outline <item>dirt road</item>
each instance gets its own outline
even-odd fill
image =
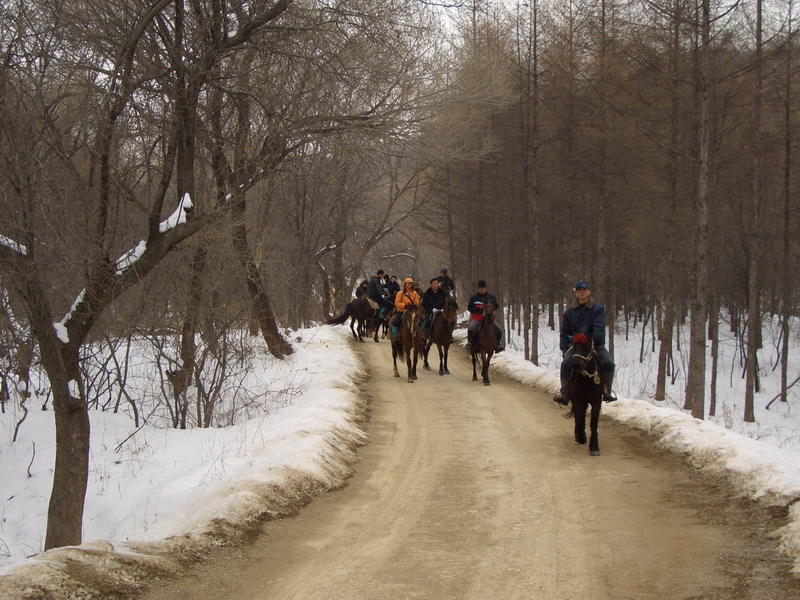
[[[671,454],[653,449],[650,439],[607,420],[601,421],[601,457],[589,457],[587,447],[575,445],[564,411],[544,396],[495,375],[490,388],[471,381],[471,368],[462,349],[455,349],[450,377],[420,370],[416,384],[393,378],[388,343],[361,345],[372,375],[366,389],[373,403],[368,446],[362,448],[357,472],[346,488],[313,501],[296,518],[266,523],[252,546],[219,550],[182,581],[153,588],[146,599],[477,599],[715,599],[800,600],[800,586],[766,534],[781,525],[780,518],[733,496],[726,484],[700,477]]]

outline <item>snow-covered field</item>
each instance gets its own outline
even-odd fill
[[[164,539],[213,539],[222,524],[234,528],[244,526],[267,513],[281,513],[281,494],[309,497],[293,503],[301,505],[316,493],[342,485],[350,475],[355,449],[366,440],[361,426],[366,406],[357,386],[367,374],[351,346],[349,328],[324,326],[295,332],[292,336],[295,353],[285,361],[276,361],[264,350],[259,351],[246,385],[262,400],[260,412],[232,427],[182,430],[146,426],[136,430],[129,414],[93,411],[89,484],[84,521],[84,546],[130,553],[141,552],[141,542],[157,544]],[[629,341],[618,331],[616,350],[618,403],[604,405],[604,414],[652,433],[655,442],[681,453],[697,467],[726,474],[744,494],[760,502],[788,506],[800,498],[800,389],[793,389],[788,404],[774,403],[771,411],[762,408],[778,391],[778,371],[771,371],[773,347],[767,346],[761,354],[763,391],[757,396],[755,425],[742,422],[742,383],[733,339],[722,342],[718,417],[699,422],[680,410],[685,357],[676,358],[679,378],[668,390],[668,400],[658,405],[651,399],[655,382],[655,353],[645,352],[644,363],[639,363],[640,331],[631,329]],[[60,560],[63,550],[33,557],[42,551],[54,456],[53,412],[30,411],[15,443],[10,442],[19,416],[11,409],[0,417],[0,561],[3,573],[30,574]],[[558,386],[557,369],[560,359],[556,333],[542,326],[541,369],[524,360],[512,332],[507,352],[496,357],[494,369],[527,385],[553,393]],[[792,521],[781,533],[785,550],[795,556],[800,573],[800,505],[790,508]],[[795,333],[789,380],[798,373],[800,346]],[[279,390],[293,389],[290,397]]]

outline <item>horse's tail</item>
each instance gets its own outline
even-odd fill
[[[346,306],[345,311],[341,316],[327,320],[325,324],[333,325],[337,325],[342,324],[352,315],[353,311],[352,303],[348,303]]]
[[[568,413],[564,415],[565,420],[566,419],[573,419],[575,415],[574,413],[574,409],[572,403],[573,402],[570,402],[569,409]]]
[[[405,358],[404,348],[403,343],[401,338],[393,339],[392,343],[396,346],[396,353],[398,358],[403,359]]]

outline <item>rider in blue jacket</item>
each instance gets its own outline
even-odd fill
[[[560,371],[561,389],[554,399],[558,404],[567,405],[569,401],[567,384],[570,374],[569,362],[574,352],[571,342],[573,336],[578,333],[584,333],[594,343],[594,347],[603,370],[606,393],[603,398],[607,403],[617,399],[612,390],[612,386],[615,370],[615,365],[613,359],[605,346],[606,339],[605,330],[605,310],[603,306],[592,298],[588,283],[580,280],[574,287],[576,302],[564,312],[560,333],[560,348],[563,354],[563,358]]]

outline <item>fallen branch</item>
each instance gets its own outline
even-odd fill
[[[781,393],[779,393],[769,401],[765,408],[769,410],[771,404],[776,400],[781,397]],[[786,387],[786,391],[787,391],[797,383],[800,381],[800,376],[798,376],[793,382]]]

